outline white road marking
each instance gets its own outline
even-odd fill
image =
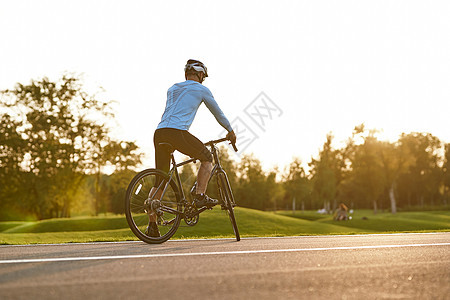
[[[36,263],[49,262],[83,261],[92,260],[111,260],[126,259],[147,258],[170,257],[195,256],[220,255],[245,254],[272,253],[295,252],[323,251],[336,250],[346,250],[369,249],[395,248],[410,247],[439,246],[450,246],[450,243],[436,243],[434,244],[416,244],[394,245],[384,245],[362,246],[335,247],[325,248],[311,248],[289,249],[280,249],[258,250],[229,251],[217,252],[180,253],[164,254],[133,255],[102,256],[84,257],[71,257],[53,258],[31,259],[0,260],[0,264]]]

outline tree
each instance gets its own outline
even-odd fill
[[[282,183],[278,182],[277,179],[277,175],[279,171],[277,167],[276,167],[267,173],[265,183],[265,187],[268,193],[268,200],[267,198],[268,205],[269,206],[264,209],[271,209],[276,210],[279,208],[278,203],[279,203],[283,200],[284,196],[284,191]]]
[[[347,145],[347,152],[349,163],[350,172],[346,174],[344,190],[351,194],[352,198],[356,201],[362,201],[361,206],[369,205],[373,206],[374,213],[377,213],[378,207],[378,200],[382,194],[384,189],[383,170],[380,158],[380,142],[376,139],[374,130],[366,131],[364,124],[355,127],[353,134]]]
[[[320,151],[318,159],[313,159],[309,164],[311,171],[312,193],[317,203],[323,204],[325,208],[329,211],[331,210],[331,203],[333,203],[333,209],[337,208],[336,198],[337,200],[338,187],[342,179],[342,169],[343,161],[341,157],[341,152],[333,149],[331,145],[333,138],[331,133],[327,135],[326,140],[321,151]]]
[[[262,169],[261,162],[252,155],[244,155],[241,160],[240,164],[238,166],[238,171],[240,175],[239,182],[235,191],[235,198],[239,206],[247,207],[256,209],[265,210],[274,207],[274,196],[276,195],[277,191],[272,188],[275,180],[274,175],[268,177]]]
[[[6,113],[1,115],[0,131],[6,135],[5,142],[0,148],[1,163],[7,165],[5,172],[14,171],[18,173],[17,182],[8,180],[6,185],[13,193],[9,197],[19,198],[23,208],[34,214],[40,219],[54,217],[70,217],[72,207],[75,196],[87,173],[92,173],[95,166],[105,163],[103,159],[107,154],[99,145],[105,145],[112,141],[108,138],[109,132],[106,122],[112,118],[111,103],[97,100],[95,95],[88,95],[82,88],[81,80],[74,76],[64,75],[59,81],[53,82],[46,78],[39,80],[32,80],[30,84],[26,85],[18,83],[14,89],[2,91],[2,101],[1,105]],[[22,192],[13,192],[19,186]]]
[[[0,200],[0,219],[7,219],[14,216],[16,214],[22,214],[25,208],[22,202],[17,200],[23,197],[25,192],[23,188],[21,188],[23,181],[20,175],[20,166],[21,158],[25,144],[20,135],[15,129],[19,126],[19,123],[11,118],[10,114],[2,114],[0,117]]]
[[[407,148],[403,144],[399,143],[380,142],[380,156],[382,167],[384,171],[384,175],[385,183],[387,187],[391,206],[391,213],[394,214],[397,212],[397,202],[396,198],[397,190],[397,182],[400,175],[405,172],[412,163],[412,158]]]
[[[108,198],[103,190],[107,190],[107,184],[101,181],[107,178],[101,174],[103,174],[102,169],[105,166],[109,166],[115,168],[115,172],[122,174],[130,174],[129,169],[130,167],[135,166],[141,163],[142,153],[137,152],[138,148],[134,142],[120,142],[112,140],[107,134],[104,128],[97,127],[96,131],[98,139],[92,148],[93,152],[93,159],[91,162],[91,169],[95,170],[95,178],[94,201],[95,215],[98,215],[101,211],[106,212],[109,204],[108,200],[113,202],[115,198],[115,194],[111,194]]]
[[[111,212],[118,214],[124,214],[125,210],[124,202],[126,191],[131,179],[136,175],[136,172],[131,170],[127,168],[128,169],[121,169],[117,170],[109,176],[108,187],[109,194],[110,200],[110,206]]]
[[[403,134],[398,142],[410,153],[412,162],[404,173],[400,176],[399,181],[401,185],[402,196],[408,199],[408,205],[411,205],[411,198],[415,198],[418,205],[423,207],[427,198],[432,206],[435,198],[439,197],[439,189],[443,181],[443,172],[440,166],[442,162],[439,154],[442,148],[442,145],[439,139],[428,133],[415,133]]]
[[[447,205],[450,197],[450,143],[445,145],[445,155],[443,167],[443,173],[444,193],[444,204]]]
[[[310,197],[311,191],[311,185],[309,180],[303,167],[300,159],[296,158],[289,164],[289,170],[287,174],[284,178],[285,200],[286,201],[285,206],[289,206],[292,202],[294,198],[297,203],[306,203],[312,198]],[[312,203],[310,203],[310,207],[312,208]]]

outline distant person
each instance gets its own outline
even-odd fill
[[[339,208],[335,211],[334,216],[334,220],[337,221],[343,221],[348,220],[348,209],[346,205],[342,203],[340,203]]]
[[[192,123],[200,105],[204,103],[214,116],[218,123],[228,131],[227,137],[234,145],[236,141],[236,137],[230,123],[218,105],[211,92],[208,88],[201,84],[208,75],[206,66],[201,61],[189,59],[184,68],[186,81],[174,84],[167,92],[167,100],[165,110],[154,134],[154,141],[156,168],[168,173],[170,166],[170,153],[159,143],[170,143],[175,149],[184,154],[197,159],[201,162],[197,177],[197,185],[193,195],[195,207],[199,208],[204,206],[211,207],[218,204],[218,200],[208,197],[205,193],[213,166],[212,164],[213,158],[211,153],[202,142],[188,131]],[[156,237],[160,236],[155,215],[149,213],[149,223],[146,232],[149,236]],[[156,188],[154,186],[149,193],[153,194]],[[156,198],[159,198],[162,191],[158,191]]]

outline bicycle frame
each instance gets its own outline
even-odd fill
[[[172,167],[168,173],[169,180],[165,184],[164,189],[162,193],[161,198],[163,198],[168,186],[172,180],[174,180],[173,176],[175,176],[175,182],[181,195],[181,199],[183,204],[187,203],[178,169],[180,167],[187,164],[196,162],[199,159],[193,158],[189,159],[180,163],[176,163],[173,152],[172,151],[171,156]],[[224,137],[223,139],[215,140],[205,143],[205,145],[211,147],[210,151],[213,156],[213,159],[215,163],[211,172],[210,176],[208,180],[208,184],[214,175],[221,173],[225,175],[227,181],[228,183],[228,179],[225,172],[220,164],[220,160],[218,154],[218,150],[215,144],[228,140]],[[160,206],[160,210],[170,213],[175,214],[182,214],[183,216],[184,212],[172,209],[172,208],[164,206]],[[199,214],[209,208],[203,207],[196,212],[195,215]],[[163,179],[157,189],[158,191],[164,183]],[[195,180],[194,187],[198,183]]]

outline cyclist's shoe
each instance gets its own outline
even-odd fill
[[[150,237],[159,237],[161,236],[159,230],[158,226],[157,226],[156,222],[149,222],[149,224],[146,229],[145,232],[146,235]]]
[[[194,197],[194,203],[197,208],[204,207],[202,206],[212,207],[218,204],[219,202],[218,200],[210,198],[210,197],[205,194],[196,194]]]

